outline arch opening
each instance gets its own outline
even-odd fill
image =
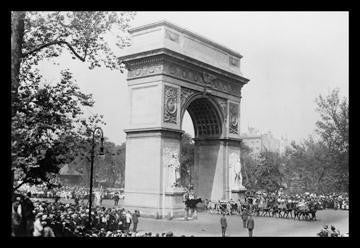
[[[202,97],[194,100],[190,103],[186,109],[191,117],[194,127],[194,134],[195,138],[217,138],[221,136],[222,131],[221,118],[214,104],[206,97]]]

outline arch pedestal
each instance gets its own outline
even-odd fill
[[[242,189],[240,167],[240,110],[241,88],[249,81],[240,74],[240,63],[241,55],[167,22],[161,22],[129,30],[133,37],[133,45],[127,54],[121,58],[128,71],[128,84],[130,100],[130,118],[129,127],[126,131],[125,206],[130,209],[139,209],[143,215],[165,218],[170,218],[184,215],[183,192],[176,184],[179,178],[179,165],[181,132],[181,123],[185,110],[187,109],[193,121],[195,133],[195,161],[192,181],[199,197],[214,200],[235,198]]]

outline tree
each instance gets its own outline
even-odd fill
[[[17,91],[19,83],[19,75],[21,60],[22,49],[24,30],[24,24],[25,12],[21,11],[16,12],[12,12],[11,15],[11,71],[11,95],[12,99],[17,99]],[[13,109],[12,116],[16,113],[15,109]]]
[[[11,61],[12,97],[14,101],[17,97],[17,92],[21,81],[20,76],[21,72],[26,72],[40,61],[45,58],[57,57],[67,49],[73,55],[73,59],[78,59],[89,64],[89,68],[92,69],[103,65],[108,68],[122,70],[121,64],[115,55],[111,45],[105,38],[110,32],[116,32],[116,41],[114,45],[120,48],[129,45],[129,40],[124,36],[135,13],[117,12],[90,11],[85,11],[63,12],[59,11],[53,12],[32,12],[12,11],[11,40],[11,47],[12,57]],[[13,114],[14,116],[17,108],[13,107]]]
[[[255,189],[256,187],[256,178],[254,173],[255,169],[258,164],[258,163],[251,153],[252,149],[244,143],[242,142],[240,146],[241,150],[240,156],[242,168],[242,175],[244,179],[243,182],[243,186],[244,186],[248,189]]]
[[[124,187],[125,160],[126,147],[125,143],[119,146],[114,144],[113,142],[107,141],[105,136],[104,146],[105,158],[104,160],[98,158],[98,156],[95,156],[94,161],[94,175],[97,180],[104,181],[105,185],[109,187],[114,187],[117,181],[120,181],[120,187]],[[70,164],[69,166],[73,169],[79,172],[83,175],[83,184],[88,186],[90,181],[89,182],[90,174],[90,149],[91,145],[90,141],[87,142],[80,148],[81,150],[76,157]]]
[[[15,103],[17,107],[16,115],[12,118],[11,129],[11,147],[12,167],[16,176],[15,181],[21,182],[15,189],[26,183],[37,184],[46,183],[51,185],[51,181],[58,172],[61,164],[69,162],[76,154],[78,145],[88,136],[91,125],[96,125],[102,123],[101,116],[95,115],[87,119],[83,119],[82,107],[92,107],[94,103],[91,94],[86,94],[82,93],[74,81],[71,74],[67,71],[63,71],[61,81],[54,85],[47,84],[41,85],[41,76],[31,72],[22,79],[17,98]]]
[[[90,69],[101,66],[122,71],[122,67],[114,53],[114,47],[104,38],[112,32],[116,32],[116,46],[120,49],[129,44],[128,40],[125,35],[135,13],[103,12],[99,11],[89,12],[80,11],[72,12],[15,12],[11,13],[12,22],[11,29],[11,55],[12,131],[11,136],[12,168],[15,173],[15,181],[19,181],[23,184],[28,182],[36,184],[44,182],[51,185],[51,179],[58,173],[60,165],[73,160],[80,148],[91,136],[90,132],[96,125],[103,124],[101,116],[95,115],[87,119],[82,117],[84,107],[92,107],[94,103],[91,95],[83,94],[73,81],[71,73],[67,70],[62,72],[61,79],[56,85],[43,84],[42,77],[36,69],[38,62],[46,58],[58,57],[66,51],[73,55],[73,58],[88,63]]]
[[[332,161],[328,156],[328,151],[322,142],[316,141],[311,137],[300,144],[292,143],[285,153],[285,163],[286,165],[284,174],[285,174],[289,185],[291,186],[294,184],[294,180],[300,183],[301,191],[308,191],[322,193],[330,191],[330,192],[334,192],[334,187],[331,183],[334,173],[334,171],[331,166]]]
[[[194,165],[194,153],[195,147],[192,138],[189,133],[184,133],[181,138],[181,150],[180,163],[180,167],[181,183],[184,187],[191,183],[191,174],[192,168]]]
[[[279,153],[268,151],[266,150],[261,152],[260,151],[259,162],[254,171],[254,174],[256,178],[255,184],[257,189],[264,189],[271,192],[277,191],[282,185],[282,175],[280,171],[280,167],[282,163],[281,158]]]
[[[332,159],[332,169],[337,170],[336,183],[341,186],[342,190],[348,191],[348,182],[349,170],[348,166],[349,162],[349,112],[349,105],[346,97],[340,98],[339,93],[339,89],[334,89],[330,94],[324,97],[320,95],[316,100],[317,109],[322,119],[316,122],[317,132],[320,136],[321,140],[328,150],[327,155]]]

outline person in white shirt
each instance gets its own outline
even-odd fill
[[[126,217],[126,232],[128,232],[131,224],[132,219],[132,215],[131,215],[130,211],[127,211],[125,215]]]
[[[34,237],[38,237],[42,236],[43,228],[43,224],[42,226],[41,221],[42,219],[46,219],[46,215],[42,215],[40,212],[36,217],[36,219],[34,223],[34,228],[33,235]]]

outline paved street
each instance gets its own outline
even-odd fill
[[[321,229],[323,224],[334,225],[339,229],[341,233],[348,233],[348,211],[332,210],[324,210],[318,212],[318,221],[296,221],[292,219],[287,219],[264,217],[255,217],[255,227],[253,235],[256,236],[315,236]],[[188,221],[182,220],[159,220],[140,218],[139,231],[144,231],[151,230],[154,232],[165,232],[171,230],[177,235],[212,236],[221,236],[220,222],[220,215],[212,215],[205,213],[200,213],[197,220],[192,220]],[[242,227],[242,221],[240,216],[228,216],[228,223],[227,236],[248,236],[247,230]]]
[[[299,221],[291,219],[287,219],[267,217],[255,217],[255,228],[252,236],[315,236],[321,229],[324,224],[333,225],[340,230],[341,233],[347,233],[349,229],[349,212],[341,210],[323,210],[317,212],[317,221]],[[159,233],[171,231],[177,236],[182,235],[191,236],[189,235],[200,236],[221,236],[220,222],[220,215],[212,215],[204,212],[198,214],[198,220],[192,220],[186,221],[182,219],[175,219],[171,220],[163,219],[158,220],[149,218],[140,218],[138,226],[138,231],[143,232],[148,232]],[[242,227],[242,221],[240,216],[227,216],[228,222],[227,236],[248,236],[247,230]],[[108,207],[113,207],[113,200],[103,200],[103,206]],[[119,202],[119,207],[121,207],[122,201]],[[70,200],[60,199],[65,202]]]

